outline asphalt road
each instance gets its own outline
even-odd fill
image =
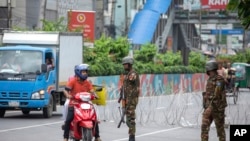
[[[200,125],[202,108],[200,108],[201,102],[200,103],[201,93],[193,93],[191,94],[186,94],[167,96],[147,97],[141,98],[137,110],[137,126],[136,141],[167,141],[165,140],[174,141],[200,141]],[[61,111],[62,107],[59,107],[59,111],[54,113],[52,118],[48,119],[44,119],[41,112],[37,111],[32,112],[27,116],[22,115],[21,111],[7,111],[5,117],[0,119],[0,141],[18,141],[16,140],[25,141],[63,141],[61,126],[63,122]],[[118,105],[116,101],[111,101],[104,107],[98,107],[99,111],[99,115],[101,122],[100,127],[101,137],[103,141],[128,141],[128,130],[125,124],[122,124],[121,128],[117,129],[117,124],[119,120]],[[249,90],[245,90],[240,93],[237,104],[233,104],[233,99],[228,97],[228,106],[226,112],[228,124],[250,124],[250,108],[249,110],[250,102],[250,94]],[[216,136],[216,131],[213,123],[210,132],[210,141],[214,141],[218,140]],[[227,141],[229,141],[229,128],[226,127]]]

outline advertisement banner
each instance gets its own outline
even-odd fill
[[[68,30],[71,31],[79,31],[83,32],[84,42],[87,42],[94,43],[95,37],[95,11],[68,11]]]
[[[225,10],[227,5],[229,1],[230,0],[204,0],[200,1],[202,2],[202,7],[207,7],[207,9],[221,10]]]

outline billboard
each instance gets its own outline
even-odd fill
[[[87,42],[94,43],[95,37],[95,11],[68,11],[68,30],[71,31],[81,31],[83,32],[84,42]]]
[[[200,8],[210,10],[208,9],[217,10],[225,10],[227,5],[229,1],[230,0],[183,0],[183,9],[186,10],[192,11],[193,10],[199,10]],[[200,7],[200,3],[201,1],[201,6],[203,7]]]
[[[225,10],[227,5],[229,1],[230,0],[201,0],[202,6],[203,7],[207,7],[207,9],[221,10]]]

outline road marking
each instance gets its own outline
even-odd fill
[[[6,111],[6,114],[13,113],[20,113],[22,111]]]
[[[59,121],[61,122],[57,122],[42,124],[30,126],[21,127],[17,128],[8,129],[4,130],[0,130],[0,133],[12,131],[25,129],[38,127],[50,125],[63,123],[63,121]]]
[[[168,107],[158,107],[156,108],[157,110],[162,109],[166,109]]]
[[[180,129],[183,127],[175,127],[177,128],[172,128],[164,130],[161,130],[153,132],[143,134],[135,136],[138,137],[136,138],[150,135],[161,133],[164,132],[166,132],[174,130]],[[121,138],[123,139],[111,140],[114,141],[121,141],[128,140],[128,138]]]

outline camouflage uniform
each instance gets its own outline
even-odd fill
[[[216,76],[210,77],[209,77],[208,81],[207,79],[206,92],[203,93],[203,106],[205,110],[204,110],[202,119],[201,132],[201,140],[204,141],[208,141],[209,131],[212,121],[214,121],[216,126],[217,132],[217,136],[219,137],[219,141],[226,141],[224,126],[225,120],[225,109],[227,105],[226,98],[225,90],[224,89],[225,85],[225,81],[223,77],[219,75],[214,75]]]
[[[129,134],[131,135],[135,135],[136,129],[136,125],[135,121],[136,117],[136,113],[135,112],[138,101],[139,91],[140,82],[139,75],[133,70],[126,75],[124,80],[123,83],[124,89],[124,93],[126,101],[125,107],[126,111],[126,123],[129,129]]]

